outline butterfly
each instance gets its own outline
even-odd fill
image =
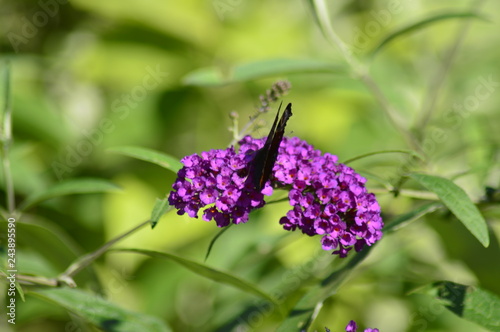
[[[251,163],[250,170],[250,175],[253,182],[253,185],[256,190],[261,191],[267,181],[268,181],[277,158],[279,147],[283,137],[286,124],[292,113],[292,105],[290,102],[286,107],[280,119],[279,116],[281,105],[276,115],[274,122],[263,147],[257,151],[255,156]]]

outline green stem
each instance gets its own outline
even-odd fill
[[[238,129],[239,123],[238,114],[231,114],[232,128],[231,130],[233,134],[233,140],[230,145],[234,145],[236,143],[239,136],[239,127]]]
[[[360,63],[352,56],[352,52],[348,48],[337,35],[336,33],[335,33],[328,15],[329,12],[325,0],[314,0],[314,5],[319,24],[321,29],[324,33],[326,38],[334,45],[338,47],[344,57],[356,74],[364,71],[361,67]]]
[[[375,97],[389,120],[392,124],[400,133],[409,145],[418,150],[418,147],[415,140],[404,124],[404,120],[399,114],[386,97],[378,85],[374,80],[365,66],[362,66],[352,54],[352,53],[341,39],[335,33],[330,21],[328,14],[328,9],[325,0],[314,0],[314,9],[316,13],[319,25],[325,36],[332,44],[338,48],[348,64],[350,65],[355,77],[361,81],[372,93]]]
[[[72,264],[58,277],[58,280],[72,287],[76,287],[76,283],[72,279],[77,273],[91,264],[95,260],[103,254],[113,245],[119,241],[140,229],[151,222],[148,220],[136,226],[130,230],[119,236],[109,241],[102,246],[96,250],[79,258]]]
[[[423,160],[424,158],[414,151],[410,150],[394,149],[396,150],[391,150],[377,151],[368,153],[354,157],[342,162],[343,164],[347,164],[360,159],[371,156],[379,154],[392,153],[400,153],[409,154],[413,156],[417,157]]]
[[[428,200],[439,201],[439,199],[436,194],[432,193],[433,192],[414,190],[407,189],[403,189],[398,191],[398,195],[401,196],[418,199]],[[394,191],[380,188],[372,188],[371,187],[370,192],[377,194],[394,194]]]
[[[459,29],[456,36],[455,41],[446,53],[444,65],[437,70],[435,76],[431,80],[427,92],[427,96],[424,100],[420,114],[422,114],[415,127],[416,138],[420,143],[425,139],[424,131],[428,124],[435,109],[437,102],[439,96],[446,78],[451,68],[452,64],[469,28],[470,22],[465,22]],[[479,0],[470,8],[477,11],[484,1],[485,0]],[[410,158],[403,167],[403,169],[407,168],[413,164],[415,160],[414,158]],[[405,180],[403,175],[396,185],[397,189],[401,186]]]
[[[260,115],[266,112],[267,112],[264,107],[260,107],[254,115],[250,116],[249,120],[239,132],[236,127],[237,136],[233,134],[233,139],[230,144],[230,146],[233,146],[238,142],[246,135],[247,135],[248,130],[252,127]]]
[[[24,275],[20,274],[16,274],[16,279],[20,284],[29,285],[35,285],[42,286],[55,287],[59,286],[59,281],[55,278],[48,278],[36,276]]]
[[[444,83],[459,49],[461,46],[471,23],[468,19],[458,30],[454,42],[446,53],[444,65],[439,68],[430,83],[427,92],[427,98],[425,98],[422,109],[420,113],[422,114],[416,126],[417,130],[420,134],[420,139],[422,139],[424,135],[422,134],[430,119],[436,107],[437,101]],[[483,4],[484,0],[479,0],[471,6],[471,10],[478,11],[480,6]]]
[[[4,93],[5,98],[2,128],[2,150],[3,170],[3,174],[5,183],[6,197],[6,206],[9,213],[13,214],[15,210],[15,198],[14,185],[12,177],[10,159],[10,146],[12,142],[12,122],[11,120],[12,112],[10,94],[10,64],[7,63],[4,75],[5,88]]]
[[[366,72],[361,76],[359,78],[372,93],[375,97],[379,104],[381,105],[382,109],[393,126],[397,129],[408,145],[414,149],[420,149],[415,139],[407,129],[403,118],[399,114],[397,110],[390,102],[382,91],[379,86],[368,72]]]

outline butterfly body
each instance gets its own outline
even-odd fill
[[[263,188],[266,182],[268,181],[277,158],[279,147],[283,137],[286,124],[292,113],[291,109],[292,105],[290,102],[285,109],[280,119],[279,116],[279,109],[278,111],[269,134],[263,147],[257,151],[254,158],[251,163],[250,170],[250,175],[253,182],[253,186],[259,191]]]

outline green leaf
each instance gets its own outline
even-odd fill
[[[406,34],[422,28],[433,23],[439,22],[444,20],[460,18],[478,18],[485,19],[473,12],[458,12],[456,13],[443,13],[428,17],[403,27],[392,32],[387,36],[370,52],[372,57],[376,55],[383,47],[395,39]]]
[[[39,143],[44,141],[52,146],[58,146],[63,144],[67,144],[68,140],[73,134],[70,130],[60,113],[56,112],[54,108],[53,101],[46,93],[44,95],[43,91],[30,88],[21,90],[17,89],[13,89],[12,102],[15,107],[15,111],[12,115],[16,127],[24,131],[29,131],[31,136]]]
[[[100,329],[105,331],[122,332],[150,331],[153,332],[166,332],[171,330],[163,321],[155,317],[123,309],[116,304],[105,300],[97,295],[88,293],[77,289],[63,288],[57,288],[37,291],[28,293],[44,300],[57,304],[85,319]]]
[[[108,149],[108,151],[124,155],[145,161],[156,164],[162,167],[172,171],[176,173],[182,168],[182,164],[175,158],[161,152],[146,148],[141,147],[127,146],[121,146]]]
[[[385,226],[383,230],[384,234],[389,232],[394,231],[402,227],[407,225],[412,222],[429,213],[433,212],[443,206],[442,204],[437,202],[432,202],[423,205],[414,210],[402,215],[400,215],[393,219],[388,222]]]
[[[238,65],[226,74],[223,74],[219,68],[212,67],[208,68],[203,68],[190,73],[184,78],[184,84],[189,85],[209,86],[214,85],[222,85],[237,82],[241,82],[270,77],[296,73],[345,73],[346,69],[343,66],[324,61],[309,59],[269,59]]]
[[[464,319],[477,324],[491,331],[500,332],[500,298],[494,294],[480,288],[455,283],[448,281],[439,281],[420,290],[418,292],[430,295],[437,299],[451,312]]]
[[[355,267],[361,263],[371,250],[373,246],[371,247],[366,247],[358,253],[345,265],[331,274],[319,283],[314,286],[302,297],[276,331],[278,332],[305,331],[312,322],[315,311],[327,298],[336,293],[344,281],[350,274]]]
[[[25,293],[23,289],[17,280],[16,281],[16,289],[20,298],[21,298],[22,302],[25,302]]]
[[[465,226],[480,242],[484,247],[488,247],[489,243],[489,236],[486,222],[481,214],[475,205],[461,188],[449,180],[441,177],[423,174],[414,173],[409,176],[418,182],[430,191],[434,192],[440,199],[443,203]]]
[[[169,206],[167,198],[161,199],[157,198],[154,206],[152,211],[150,220],[152,228],[154,228],[158,222],[161,217],[168,211],[169,211],[171,207]]]
[[[183,266],[199,275],[219,283],[227,284],[243,291],[257,296],[266,300],[278,306],[274,299],[269,295],[261,290],[256,286],[244,280],[230,274],[215,269],[206,265],[199,263],[171,254],[147,250],[137,249],[114,249],[111,251],[126,252],[134,252],[156,258],[171,260]]]
[[[229,229],[233,224],[231,223],[229,226],[225,227],[224,227],[213,237],[208,246],[204,261],[206,261],[208,258],[215,243],[217,239]]]
[[[30,196],[20,205],[20,210],[25,210],[46,200],[57,197],[75,194],[95,193],[112,192],[120,191],[120,187],[108,181],[102,179],[84,178],[80,179],[75,179],[63,181],[56,184],[41,193],[37,193]]]

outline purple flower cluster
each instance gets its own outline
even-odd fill
[[[246,222],[251,210],[261,207],[265,204],[263,194],[252,188],[247,181],[248,166],[251,156],[241,153],[236,153],[233,147],[223,150],[213,150],[184,157],[181,162],[185,165],[179,172],[168,199],[170,205],[177,207],[179,216],[186,213],[191,217],[197,218],[199,210],[204,207],[202,219],[206,221],[215,220],[218,227],[228,226],[231,222],[235,224]],[[268,186],[261,191],[269,192]]]
[[[357,325],[355,321],[351,320],[348,324],[345,329],[346,332],[356,332],[357,330]],[[379,329],[375,328],[376,329],[368,328],[363,331],[365,332],[379,332]]]
[[[324,250],[334,250],[333,253],[343,257],[354,247],[357,252],[366,244],[371,245],[381,238],[383,224],[380,214],[380,208],[373,194],[368,193],[364,185],[366,180],[347,166],[337,162],[336,156],[316,150],[306,142],[296,138],[283,138],[279,148],[277,160],[269,180],[260,193],[255,189],[248,175],[248,171],[256,151],[264,146],[265,138],[257,139],[247,136],[239,142],[240,148],[237,154],[233,147],[223,150],[213,150],[197,155],[187,156],[180,161],[185,165],[179,172],[168,201],[177,208],[180,215],[186,213],[191,217],[196,217],[200,209],[205,207],[202,218],[207,221],[214,219],[219,227],[246,222],[251,211],[264,205],[264,195],[271,195],[274,188],[289,189],[289,201],[292,208],[280,221],[285,230],[300,230],[309,236],[322,235],[322,246]]]
[[[321,242],[324,250],[336,249],[333,253],[343,257],[354,247],[356,251],[360,251],[365,244],[371,245],[381,238],[383,223],[380,214],[380,208],[373,194],[368,193],[364,185],[366,180],[351,168],[337,162],[337,157],[327,153],[323,154],[304,141],[297,138],[284,138],[280,148],[280,153],[274,169],[274,175],[277,182],[290,188],[289,201],[293,208],[279,221],[286,230],[294,230],[298,228],[304,233],[310,236],[317,235],[323,235]]]
[[[357,332],[357,325],[355,321],[351,320],[348,324],[345,329],[346,332]],[[368,328],[363,331],[365,332],[379,332],[379,329],[375,328],[374,329],[370,328]],[[330,332],[330,329],[326,328],[325,327],[326,332]]]

